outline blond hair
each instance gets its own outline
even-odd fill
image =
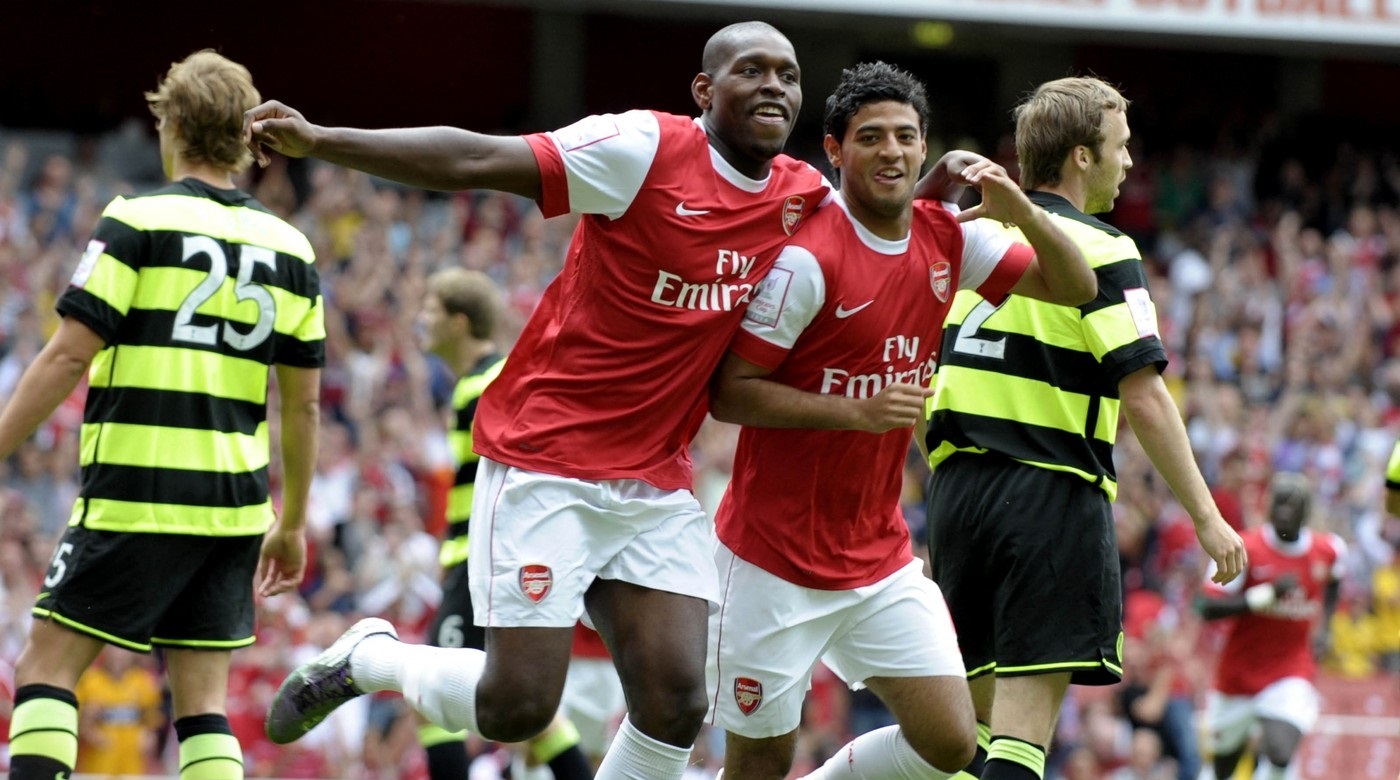
[[[183,141],[182,157],[190,161],[207,163],[239,174],[251,164],[253,155],[243,142],[243,113],[262,101],[247,68],[208,48],[192,54],[180,62],[173,63],[154,91],[145,93],[150,111],[159,119],[173,124],[175,133]]]
[[[1015,137],[1022,187],[1027,190],[1060,184],[1063,163],[1075,146],[1086,145],[1097,160],[1102,153],[1104,114],[1109,111],[1126,111],[1129,103],[1114,87],[1096,78],[1086,77],[1070,77],[1047,82],[1039,86],[1014,109],[1016,126]]]
[[[434,272],[427,280],[427,287],[430,293],[436,297],[448,314],[453,315],[460,314],[468,317],[472,337],[479,340],[490,340],[503,316],[504,304],[499,288],[485,273],[453,266]]]

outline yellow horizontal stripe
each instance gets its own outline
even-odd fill
[[[1107,667],[1117,673],[1122,673],[1120,668],[1106,661],[1087,661],[1085,662],[1068,662],[1048,664],[1017,666],[997,666],[997,672],[1003,674],[1011,674],[1033,672],[1048,673],[1058,671],[1069,671],[1087,669],[1095,669]]]
[[[245,638],[234,640],[178,640],[153,637],[152,644],[169,647],[204,649],[235,649],[249,646],[255,643],[256,637],[250,636]]]
[[[1127,303],[1120,303],[1096,311],[1085,317],[1083,330],[1090,349],[1099,360],[1111,351],[1133,343],[1144,337],[1138,330]]]
[[[1059,348],[1084,352],[1091,351],[1083,336],[1079,310],[1074,307],[1061,306],[1020,296],[1012,296],[989,318],[983,327],[994,331],[1026,336]],[[947,326],[961,325],[970,311],[985,299],[972,290],[963,290],[956,294],[953,307],[945,322]]]
[[[35,607],[31,611],[34,616],[55,621],[76,631],[102,640],[108,643],[140,652],[149,652],[152,647],[148,644],[135,643],[96,629],[66,617],[51,610]]]
[[[445,568],[457,565],[468,559],[469,555],[469,536],[465,535],[444,541],[440,547],[439,562],[440,566]]]
[[[274,517],[271,501],[240,507],[200,507],[184,505],[137,503],[110,499],[88,498],[76,502],[74,509],[75,519],[85,507],[86,514],[81,516],[85,527],[96,530],[141,533],[164,533],[222,537],[254,535],[264,533],[272,524]]]
[[[1045,382],[966,367],[944,364],[939,370],[939,390],[935,398],[935,409],[955,408],[960,413],[978,415],[1066,431],[1076,435],[1083,435],[1082,427],[1087,417],[1091,396],[1063,391]],[[950,392],[950,386],[958,389]]]
[[[448,431],[448,438],[449,448],[455,464],[460,465],[477,461],[479,457],[473,451],[474,438],[471,431],[454,430]]]
[[[470,484],[454,486],[449,493],[446,515],[449,520],[456,521],[468,518],[471,512],[474,494],[474,483]]]
[[[314,261],[314,253],[309,242],[303,234],[279,218],[271,214],[240,206],[226,206],[206,198],[175,194],[164,194],[112,201],[103,214],[121,221],[139,230],[195,232],[234,243],[256,245],[294,256],[308,263]]]
[[[966,676],[970,680],[979,677],[996,670],[997,666],[996,662],[993,661],[982,666],[968,671]]]
[[[179,347],[155,347],[123,345],[102,350],[95,358],[88,376],[93,387],[127,387],[200,393],[217,397],[263,404],[267,401],[268,367],[261,362],[217,353]]]
[[[197,429],[164,427],[109,422],[82,425],[82,448],[80,459],[82,467],[98,463],[140,467],[230,473],[245,473],[266,467],[269,462],[267,422],[261,423],[253,435]]]
[[[139,274],[136,270],[107,253],[103,253],[93,266],[91,273],[83,284],[82,289],[102,300],[125,316],[128,311],[133,297],[138,287]]]
[[[191,266],[187,267],[152,267],[141,270],[140,282],[131,301],[132,308],[154,311],[177,311],[191,293],[208,275],[208,270]],[[255,300],[239,300],[236,293],[237,280],[231,275],[226,278],[218,292],[212,295],[195,311],[199,314],[211,316],[252,327],[258,320],[261,312]],[[274,331],[295,336],[303,328],[309,314],[319,303],[276,286],[260,285],[270,293],[275,305]],[[324,337],[324,330],[305,339],[314,340]]]

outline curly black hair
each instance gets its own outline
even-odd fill
[[[921,134],[927,135],[930,118],[930,110],[926,91],[922,82],[911,74],[882,61],[862,63],[843,70],[841,80],[833,93],[827,98],[823,132],[840,141],[844,139],[850,120],[865,105],[876,102],[893,101],[912,106],[919,115]]]

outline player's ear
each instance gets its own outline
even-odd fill
[[[693,98],[699,108],[703,111],[708,111],[713,101],[713,83],[711,77],[706,72],[699,72],[693,80],[691,89]]]
[[[823,148],[833,169],[840,170],[842,157],[841,152],[841,146],[838,140],[828,133],[823,140]]]

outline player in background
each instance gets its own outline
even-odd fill
[[[1283,780],[1303,736],[1317,723],[1321,700],[1312,682],[1316,669],[1316,657],[1327,644],[1327,629],[1338,602],[1345,547],[1339,536],[1305,527],[1312,510],[1313,486],[1306,476],[1291,472],[1278,472],[1270,481],[1268,522],[1244,533],[1248,562],[1243,576],[1222,586],[1210,584],[1198,607],[1206,620],[1233,619],[1207,701],[1206,722],[1216,780],[1233,777],[1252,729],[1257,725],[1261,736],[1255,751],[1264,765],[1262,780]]]
[[[26,372],[0,415],[0,457],[8,457],[71,392],[87,371],[89,384],[81,435],[82,485],[69,525],[54,554],[16,672],[16,704],[10,730],[11,779],[46,780],[69,777],[77,751],[78,714],[73,688],[105,644],[148,653],[156,645],[165,652],[182,780],[243,778],[242,752],[230,728],[225,707],[231,651],[254,643],[254,585],[264,597],[290,590],[301,581],[305,564],[304,513],[315,457],[320,368],[324,361],[323,310],[311,245],[302,234],[235,187],[232,179],[252,162],[241,133],[242,113],[260,100],[247,69],[207,49],[174,64],[146,100],[156,118],[163,166],[171,184],[146,195],[116,198],[106,209],[57,309],[63,317],[58,330]],[[275,367],[280,398],[283,495],[279,514],[269,493],[268,366]]]
[[[1233,579],[1244,568],[1244,546],[1218,512],[1193,457],[1179,411],[1159,374],[1167,361],[1138,249],[1129,237],[1091,215],[1110,210],[1131,161],[1128,150],[1127,100],[1099,79],[1067,78],[1042,84],[1016,108],[1016,143],[1024,190],[1081,249],[1098,278],[1098,297],[1084,305],[1061,306],[1014,295],[998,303],[970,291],[959,292],[945,326],[926,440],[933,477],[927,501],[932,572],[950,606],[977,710],[979,750],[967,773],[988,780],[1039,780],[1068,684],[1114,684],[1121,678],[1122,594],[1111,503],[1117,495],[1112,452],[1122,409],[1145,451],[1192,518],[1201,547],[1218,564],[1217,581]]]
[[[1389,459],[1385,476],[1385,511],[1393,517],[1400,517],[1400,442],[1397,442]]]
[[[976,747],[975,719],[952,624],[937,586],[924,576],[900,508],[904,461],[932,379],[942,321],[957,289],[974,289],[995,301],[1014,291],[1073,306],[1093,298],[1096,280],[1078,250],[996,164],[986,163],[967,172],[982,193],[982,204],[966,215],[1018,223],[1032,245],[1017,244],[985,220],[964,224],[939,202],[913,200],[916,181],[925,160],[929,107],[923,84],[909,74],[882,62],[848,68],[826,104],[824,149],[843,187],[784,249],[755,298],[717,376],[713,412],[718,419],[742,424],[731,484],[716,514],[722,599],[711,625],[710,692],[715,721],[727,731],[725,774],[728,780],[782,780],[791,768],[803,702],[815,664],[821,659],[852,687],[869,686],[890,708],[900,724],[861,735],[810,777],[947,779],[969,762]]]
[[[474,620],[468,577],[468,528],[479,461],[472,449],[472,426],[480,396],[505,365],[505,358],[494,339],[504,306],[499,288],[484,273],[451,266],[428,277],[427,288],[419,318],[424,350],[439,357],[457,380],[451,399],[452,417],[449,428],[449,446],[456,468],[447,506],[447,530],[439,553],[443,572],[443,597],[429,631],[429,644],[439,647],[467,647],[484,650],[485,632]],[[593,769],[580,749],[578,732],[569,721],[556,718],[545,730],[517,748],[516,780],[527,780],[540,774],[560,780],[590,780]],[[469,772],[464,731],[449,731],[420,717],[419,738],[425,750],[431,780],[460,780]]]

